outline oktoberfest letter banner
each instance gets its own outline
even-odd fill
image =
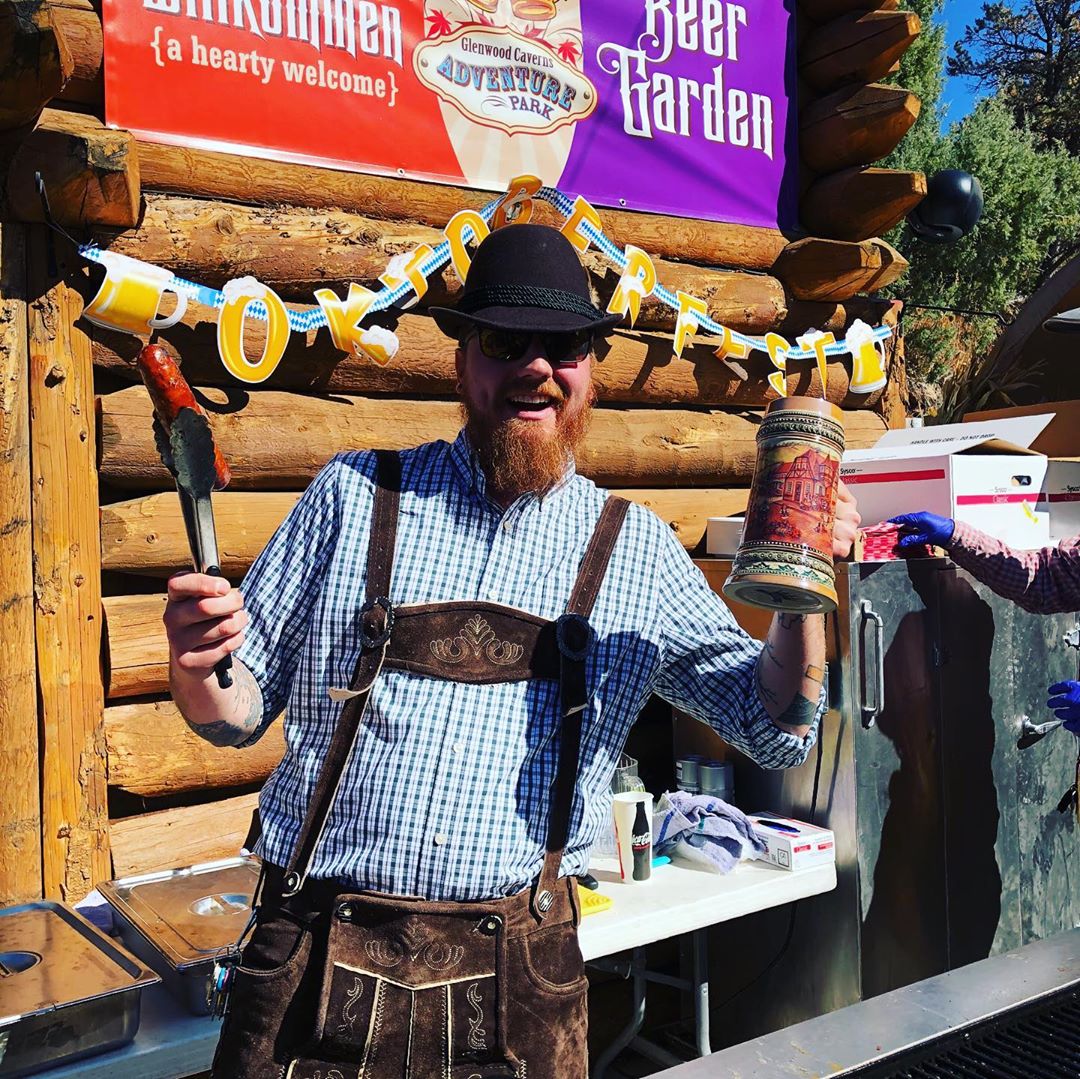
[[[556,188],[577,192],[592,204],[769,227],[795,224],[794,79],[792,0],[181,0],[104,0],[106,120],[146,139],[379,174],[427,179],[499,191],[509,176],[536,174]]]

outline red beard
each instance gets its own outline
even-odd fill
[[[580,408],[570,413],[564,395],[552,380],[535,390],[548,394],[559,402],[554,434],[538,430],[537,425],[527,420],[513,419],[494,423],[473,407],[466,386],[461,405],[467,432],[487,478],[489,489],[494,497],[512,500],[526,493],[545,494],[562,479],[588,429],[596,393],[591,387],[588,396]]]

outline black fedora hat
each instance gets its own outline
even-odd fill
[[[587,275],[573,246],[560,231],[549,226],[527,223],[505,226],[489,234],[476,249],[456,308],[434,307],[428,309],[442,332],[460,341],[472,327],[495,328],[521,332],[573,332],[587,329],[599,334],[609,332],[624,316],[604,313],[592,303]]]

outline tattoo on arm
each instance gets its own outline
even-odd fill
[[[185,716],[189,728],[200,737],[218,747],[235,746],[245,741],[256,731],[263,717],[264,708],[261,691],[253,675],[241,662],[234,660],[233,668],[235,691],[233,717],[228,720],[219,720],[206,723],[194,722]]]
[[[812,701],[801,694],[796,694],[791,704],[779,715],[775,719],[776,723],[792,726],[808,726],[812,724],[816,715],[818,705],[817,701]]]
[[[778,621],[781,627],[785,629],[791,629],[800,624],[804,623],[806,619],[806,615],[783,612],[778,612]]]
[[[778,659],[775,646],[769,638],[764,643],[762,657],[767,656],[778,668],[783,668],[784,664]]]
[[[779,703],[779,699],[776,694],[765,682],[762,676],[762,662],[765,656],[765,652],[763,651],[755,668],[757,689],[762,703],[777,706]]]
[[[804,672],[804,677],[814,683],[820,684],[824,681],[825,672],[823,668],[812,664],[808,664]]]

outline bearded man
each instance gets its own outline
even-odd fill
[[[286,754],[261,794],[263,881],[254,929],[242,952],[214,1067],[217,1079],[326,1076],[581,1079],[586,1075],[586,981],[575,931],[580,917],[572,878],[587,871],[589,849],[608,816],[612,774],[632,720],[653,692],[697,717],[767,767],[797,766],[810,751],[823,701],[824,631],[821,617],[777,616],[765,647],[746,636],[661,519],[596,487],[574,471],[574,452],[586,435],[592,399],[592,343],[620,320],[596,309],[574,247],[555,229],[523,223],[495,231],[478,247],[457,307],[432,311],[441,329],[460,343],[455,357],[466,426],[452,445],[437,441],[400,454],[345,452],[322,470],[251,569],[240,594],[215,578],[185,572],[170,579],[166,616],[172,693],[193,730],[217,745],[249,746],[284,711]],[[841,552],[850,545],[858,518],[843,500],[834,543]],[[212,667],[234,652],[235,685],[219,688]]]

